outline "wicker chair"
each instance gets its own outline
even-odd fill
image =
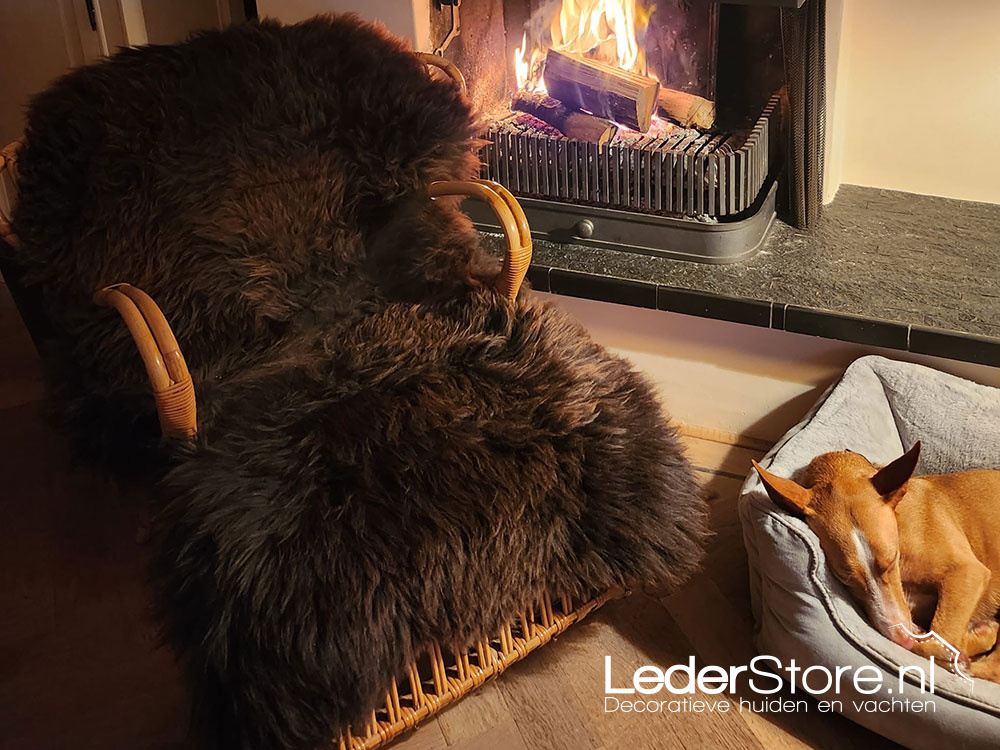
[[[386,687],[384,707],[376,709],[363,727],[344,727],[335,741],[341,750],[371,749],[381,747],[499,674],[610,600],[625,594],[616,588],[586,602],[575,602],[555,591],[546,595],[491,638],[479,640],[467,652],[445,652],[436,642],[427,643],[424,655],[408,664],[403,674]],[[127,283],[118,283],[96,291],[95,303],[117,309],[133,338],[148,375],[164,437],[191,439],[197,432],[196,393],[181,348],[162,312],[150,296]],[[524,213],[515,198],[502,186],[485,180],[434,183],[428,188],[432,197],[465,196],[484,201],[493,211],[504,230],[507,245],[502,270],[495,283],[495,292],[511,299],[515,298],[530,264],[532,245],[530,231]],[[15,142],[0,151],[0,179],[6,178],[16,190],[16,160],[19,143]],[[7,217],[0,213],[0,239],[11,245],[18,243]],[[441,67],[464,87],[459,71],[429,54],[423,58],[430,65]],[[9,280],[18,298],[14,273]]]

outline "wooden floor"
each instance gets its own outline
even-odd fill
[[[37,356],[6,291],[0,284],[0,750],[187,748],[188,704],[179,673],[169,650],[158,645],[143,570],[148,549],[135,540],[144,515],[143,499],[70,464],[63,442],[40,417],[41,380]],[[611,604],[395,744],[399,750],[554,750],[700,748],[892,747],[887,743],[837,715],[806,714],[698,713],[627,714],[603,712],[604,656],[610,654],[623,675],[640,665],[685,663],[693,653],[699,664],[742,665],[753,656],[745,558],[736,510],[737,490],[758,448],[738,447],[714,440],[685,438],[712,507],[714,536],[704,572],[679,592],[661,601],[639,594]]]

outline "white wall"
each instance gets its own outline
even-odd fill
[[[850,362],[866,354],[880,354],[891,358],[922,363],[988,385],[1000,386],[1000,369],[827,340],[821,338],[701,318],[552,295],[543,295],[584,323],[597,342],[630,360],[653,380],[669,413],[681,422],[775,442],[804,415],[827,386],[836,380]]]
[[[416,50],[430,51],[430,0],[257,0],[258,15],[262,18],[269,17],[288,23],[301,21],[321,13],[354,11],[368,20],[380,21],[393,33],[411,41]]]
[[[847,56],[844,41],[845,0],[827,0],[826,25],[826,77],[827,87],[826,132],[823,195],[824,203],[829,203],[835,198],[837,191],[842,183],[842,172],[846,126],[847,94],[846,96]]]
[[[146,43],[169,43],[181,40],[194,30],[221,26],[223,21],[240,21],[241,6],[230,0],[95,0],[95,12],[99,22],[97,31],[90,28],[84,0],[0,0],[0,142],[4,145],[22,134],[26,107],[32,95],[42,90],[53,80],[75,66],[96,60],[122,46]]]
[[[0,0],[0,103],[0,145],[4,145],[22,134],[24,122],[24,111],[30,96],[43,88],[48,82],[67,71],[71,66],[82,62],[84,55],[74,19],[74,9],[69,0],[37,0],[31,3],[20,0]]]
[[[153,44],[172,44],[183,40],[193,31],[220,27],[220,11],[225,10],[228,14],[228,7],[224,7],[213,0],[141,0],[141,11],[145,29],[145,42]],[[126,1],[122,7],[130,6]]]
[[[831,109],[827,199],[832,197],[833,187],[840,182],[1000,204],[1000,53],[997,46],[1000,29],[1000,1],[984,0],[832,0],[827,4],[831,47],[839,40],[828,61],[828,93],[836,98]]]

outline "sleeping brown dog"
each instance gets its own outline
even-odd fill
[[[873,626],[897,644],[948,665],[953,665],[952,653],[935,639],[914,639],[915,622],[930,629],[960,651],[958,666],[969,672],[969,660],[979,656],[971,665],[972,675],[1000,683],[1000,650],[996,647],[1000,604],[1000,471],[981,470],[913,477],[920,451],[919,441],[905,454],[883,468],[875,467],[863,455],[848,451],[828,453],[814,458],[802,476],[803,484],[774,475],[753,462],[771,499],[780,507],[804,518],[818,538],[831,569],[864,607]]]

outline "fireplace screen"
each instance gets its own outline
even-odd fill
[[[769,124],[777,101],[767,106],[751,131],[724,132],[667,126],[662,132],[646,133],[623,129],[605,143],[570,137],[530,115],[509,112],[493,120],[486,134],[488,144],[482,151],[482,176],[502,183],[518,195],[557,199],[642,212],[708,217],[719,217],[743,213],[754,203],[768,175]]]

